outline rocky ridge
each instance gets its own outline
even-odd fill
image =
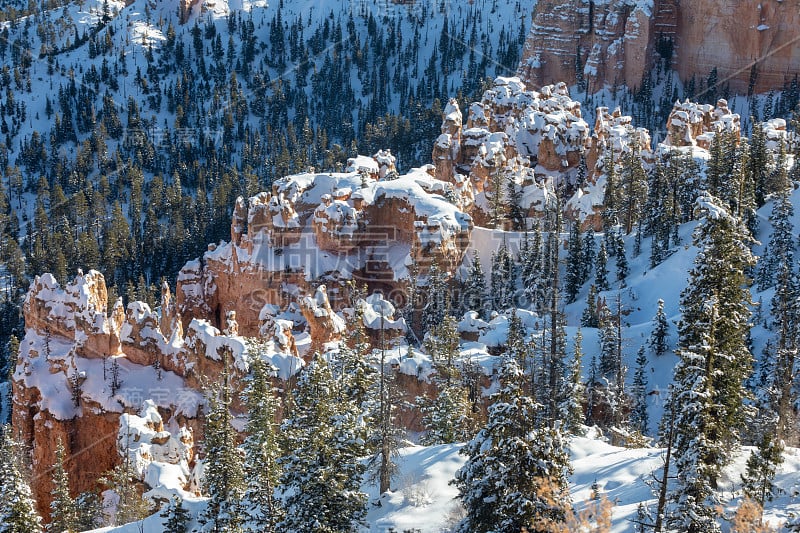
[[[536,87],[562,80],[570,84],[585,80],[590,92],[601,89],[604,84],[638,87],[658,56],[667,60],[685,83],[692,79],[705,80],[713,68],[717,68],[717,79],[739,93],[749,92],[752,70],[756,73],[753,89],[758,92],[780,89],[795,76],[800,59],[800,47],[795,45],[800,35],[800,11],[794,3],[777,0],[716,0],[701,2],[680,2],[676,0],[551,0],[538,2],[532,15],[532,26],[525,44],[518,72],[523,80]]]

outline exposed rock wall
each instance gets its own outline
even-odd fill
[[[163,287],[161,316],[142,302],[131,302],[124,312],[121,301],[115,305],[110,316],[106,313],[107,293],[104,278],[99,272],[91,271],[78,277],[62,288],[49,273],[37,278],[32,283],[23,308],[26,328],[12,382],[12,423],[14,431],[31,450],[33,473],[31,484],[39,512],[49,517],[51,482],[50,469],[55,461],[55,451],[59,440],[63,443],[74,494],[96,488],[98,478],[119,463],[115,442],[122,414],[138,412],[146,399],[164,420],[183,428],[180,439],[185,447],[202,440],[202,423],[199,418],[205,380],[216,380],[222,369],[221,352],[226,349],[232,356],[230,363],[236,388],[241,389],[251,355],[245,340],[238,336],[235,315],[228,316],[226,336],[205,321],[190,320],[184,338],[182,326],[168,287]],[[291,328],[274,328],[263,337],[265,355],[284,360],[298,356]],[[155,444],[164,444],[166,435],[158,435]],[[242,411],[237,392],[234,410]],[[193,458],[193,451],[183,455]]]
[[[585,78],[590,90],[601,88],[603,83],[638,86],[649,63],[654,41],[652,0],[611,0],[607,2],[595,2],[591,0],[552,0],[538,2],[535,8],[530,32],[525,44],[519,70],[520,77],[534,87],[562,81],[573,84],[581,77]]]
[[[654,61],[657,41],[665,39],[672,41],[672,64],[684,82],[693,78],[705,80],[713,68],[717,68],[719,81],[730,84],[732,90],[741,93],[748,91],[752,64],[756,64],[758,73],[755,86],[757,92],[779,89],[796,74],[800,61],[800,47],[795,45],[800,33],[800,13],[795,2],[776,0],[714,0],[699,2],[671,0],[611,0],[607,2],[588,0],[550,0],[538,2],[533,12],[533,21],[519,68],[519,76],[534,87],[561,81],[573,84],[583,77],[590,91],[601,88],[603,84],[623,84],[636,88]]]

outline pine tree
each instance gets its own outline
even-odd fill
[[[98,480],[117,495],[117,501],[114,516],[114,525],[119,525],[139,520],[145,517],[149,512],[149,506],[142,498],[138,491],[134,481],[138,476],[129,459],[129,449],[125,449],[122,462]]]
[[[623,239],[620,227],[615,227],[610,233],[609,242],[611,243],[612,253],[616,259],[616,278],[622,288],[626,285],[625,281],[629,273],[629,269],[626,255],[624,239]]]
[[[281,484],[285,517],[278,525],[278,531],[302,531],[357,532],[366,514],[366,496],[360,489],[365,467],[359,459],[364,455],[364,444],[359,435],[357,410],[349,402],[340,400],[340,395],[327,362],[317,355],[301,375],[293,392],[293,409],[291,418],[284,420],[281,431],[285,438],[284,448],[288,452],[280,460],[283,470]]]
[[[183,505],[183,499],[177,496],[172,498],[168,504],[163,510],[159,517],[166,519],[163,525],[164,529],[164,533],[187,533],[191,516],[189,512]]]
[[[96,491],[88,491],[79,494],[75,501],[78,516],[77,527],[77,531],[85,531],[95,529],[104,525],[104,518],[103,505],[100,494]]]
[[[582,426],[585,420],[583,405],[586,399],[586,389],[582,379],[582,362],[583,358],[582,343],[582,333],[579,327],[575,334],[573,356],[568,370],[569,374],[566,382],[568,390],[564,397],[563,405],[558,410],[564,413],[565,430],[572,434],[579,434]]]
[[[200,519],[218,531],[241,532],[244,519],[241,503],[245,490],[243,463],[236,441],[236,432],[232,425],[232,416],[229,409],[232,401],[232,389],[229,380],[229,369],[230,347],[224,346],[218,349],[223,365],[220,385],[210,389],[207,398],[209,410],[205,423],[204,491],[209,495],[208,505]]]
[[[396,407],[400,400],[400,395],[395,384],[395,374],[387,365],[387,349],[384,318],[392,318],[386,315],[390,310],[382,306],[381,310],[380,335],[380,354],[378,380],[376,393],[378,398],[374,400],[375,409],[373,418],[374,422],[368,440],[372,447],[376,450],[368,465],[371,471],[371,481],[378,481],[378,488],[381,495],[390,490],[392,479],[397,475],[398,467],[395,460],[398,454],[402,432],[395,423],[396,415]],[[447,316],[441,327],[454,329],[457,334],[454,317]],[[456,338],[456,352],[458,343]]]
[[[772,501],[775,494],[776,488],[773,482],[777,469],[783,461],[782,453],[783,449],[782,443],[778,441],[770,433],[765,433],[762,438],[757,449],[753,451],[748,459],[745,472],[742,476],[743,490],[745,495],[759,504],[762,508],[766,502]]]
[[[567,267],[565,283],[565,291],[568,303],[574,302],[578,292],[585,279],[583,276],[585,267],[583,253],[583,244],[577,223],[572,225],[569,237],[569,250],[567,262]]]
[[[433,329],[425,341],[426,351],[430,354],[436,373],[434,380],[439,391],[434,398],[418,397],[416,401],[422,415],[422,425],[427,430],[421,441],[425,445],[445,444],[463,441],[470,436],[472,424],[469,417],[470,405],[467,392],[462,383],[455,361],[459,353],[459,338],[456,320],[449,316],[441,325]]]
[[[587,303],[581,317],[581,327],[596,328],[599,326],[599,317],[597,309],[597,288],[593,283],[589,289],[587,296]]]
[[[600,350],[599,365],[600,378],[604,386],[594,391],[598,401],[605,406],[606,415],[603,423],[610,427],[621,427],[628,399],[625,390],[625,379],[626,369],[623,364],[622,343],[622,308],[620,298],[618,294],[617,299],[617,312],[613,315],[606,305],[601,309],[599,321]]]
[[[493,309],[499,311],[504,311],[513,305],[514,289],[513,260],[504,242],[492,257],[492,264],[490,276],[490,287],[493,304]]]
[[[631,421],[631,426],[644,436],[648,433],[649,419],[647,404],[647,387],[648,383],[646,374],[647,358],[643,347],[637,352],[636,367],[631,388],[632,404]]]
[[[471,264],[463,293],[463,311],[477,311],[480,316],[484,316],[486,311],[486,279],[481,264],[479,255],[476,249],[473,254],[473,259]]]
[[[591,274],[594,270],[595,266],[596,253],[595,236],[591,227],[584,231],[582,247],[583,252],[582,255],[581,278],[584,282],[590,279]]]
[[[786,188],[774,200],[771,214],[769,218],[773,229],[767,248],[760,263],[757,278],[760,291],[774,286],[777,281],[777,275],[781,265],[794,265],[794,257],[795,243],[793,235],[794,231],[792,220],[794,212],[790,197],[790,189]]]
[[[752,357],[747,345],[750,296],[746,286],[745,271],[755,263],[749,249],[751,238],[748,229],[727,211],[716,198],[707,195],[698,199],[698,206],[706,213],[694,233],[694,243],[700,250],[690,275],[688,286],[681,295],[683,317],[679,325],[678,353],[680,361],[675,371],[675,388],[670,398],[675,414],[674,449],[677,481],[670,495],[675,505],[669,518],[670,526],[693,533],[720,530],[715,518],[716,497],[714,491],[719,473],[730,456],[730,450],[737,442],[744,420],[743,402],[746,395],[744,381],[751,371]]]
[[[275,492],[280,476],[278,461],[281,453],[278,443],[276,415],[279,404],[270,382],[270,371],[260,355],[258,346],[254,351],[256,355],[252,362],[250,379],[245,395],[248,417],[245,429],[247,434],[243,446],[245,454],[244,471],[246,482],[243,504],[247,514],[246,531],[276,532],[276,525],[282,517],[282,510],[276,497]]]
[[[441,383],[434,399],[428,399],[424,397],[418,397],[416,401],[420,412],[422,425],[427,430],[419,442],[424,445],[435,445],[461,442],[469,437],[471,422],[468,416],[470,405],[466,389],[458,383]]]
[[[0,533],[33,533],[41,531],[41,520],[35,509],[35,505],[30,488],[25,478],[20,460],[20,445],[11,438],[11,426],[5,425],[0,430]]]
[[[558,428],[535,428],[530,422],[538,418],[537,410],[541,407],[522,391],[522,371],[513,359],[506,357],[499,377],[501,390],[493,396],[486,425],[460,452],[468,458],[451,483],[457,487],[467,514],[456,530],[466,533],[487,533],[491,531],[546,531],[565,522],[570,508],[567,476],[570,469],[566,443]]]
[[[426,302],[422,310],[423,333],[427,332],[433,327],[442,323],[444,317],[450,313],[450,295],[447,280],[449,275],[440,269],[436,260],[434,259],[431,264],[428,275],[427,296]]]
[[[506,195],[508,199],[508,219],[512,222],[512,226],[515,231],[521,231],[525,226],[525,214],[522,205],[522,200],[523,192],[522,187],[517,184],[517,176],[514,172],[509,172],[507,178],[507,186]]]
[[[642,215],[645,200],[647,196],[647,176],[642,164],[640,148],[635,142],[631,149],[622,156],[622,171],[620,176],[621,202],[620,210],[621,218],[625,233],[629,235],[640,219]]]
[[[601,242],[595,265],[595,285],[598,291],[608,291],[610,287],[608,280],[607,260],[608,256],[605,244]]]
[[[70,494],[69,477],[64,465],[65,457],[65,452],[63,444],[59,438],[57,442],[56,455],[56,461],[53,467],[52,481],[53,483],[53,489],[51,493],[52,498],[50,506],[51,510],[51,520],[47,527],[47,531],[60,533],[64,531],[72,532],[77,531],[78,514],[75,501]]]
[[[653,329],[647,342],[657,357],[667,352],[669,333],[669,325],[664,310],[664,303],[663,299],[659,299],[657,303],[658,307],[656,315],[653,321],[654,325]]]

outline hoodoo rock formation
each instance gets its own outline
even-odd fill
[[[691,2],[675,0],[612,0],[604,3],[591,0],[552,0],[537,2],[519,69],[519,76],[534,88],[562,80],[570,84],[585,80],[590,91],[601,88],[603,84],[624,84],[632,88],[637,88],[659,54],[670,62],[684,82],[692,79],[705,80],[713,69],[717,68],[717,79],[739,93],[747,92],[754,73],[754,91],[761,92],[781,88],[796,75],[800,61],[800,47],[796,44],[800,34],[800,12],[796,3],[777,0],[715,0],[704,2]]]
[[[448,274],[469,265],[465,252],[473,243],[473,224],[509,223],[507,213],[496,219],[492,209],[508,206],[511,191],[525,219],[540,217],[562,197],[564,213],[583,227],[600,228],[609,166],[640,158],[644,166],[652,165],[661,151],[676,151],[703,161],[715,134],[725,131],[739,135],[739,119],[722,99],[714,106],[677,101],[669,118],[667,140],[654,148],[649,133],[619,111],[597,108],[595,128],[591,131],[564,83],[530,91],[518,78],[500,78],[468,111],[466,121],[455,100],[445,106],[441,134],[433,147],[433,164],[399,176],[390,152],[353,158],[346,173],[305,173],[276,180],[271,190],[236,202],[231,223],[231,241],[211,245],[202,257],[187,263],[178,275],[175,294],[163,283],[160,305],[154,309],[142,302],[109,302],[104,277],[98,272],[81,273],[63,288],[50,273],[34,279],[23,307],[26,328],[12,382],[14,430],[32,451],[32,487],[40,513],[47,515],[51,491],[50,471],[59,439],[65,445],[74,494],[97,487],[97,479],[129,453],[153,499],[193,491],[195,445],[201,442],[205,384],[218,380],[227,360],[236,393],[232,408],[236,416],[244,411],[239,394],[253,357],[263,358],[274,368],[276,380],[289,380],[315,352],[337,353],[337,343],[346,340],[350,322],[361,316],[367,339],[397,373],[406,400],[437,393],[429,378],[434,369],[428,354],[413,353],[403,342],[409,327],[398,311],[412,279],[424,288],[433,261]],[[500,331],[508,331],[507,316],[495,316],[487,323],[469,312],[458,325],[463,339],[480,344],[487,361],[502,351]],[[786,121],[776,119],[765,124],[766,141],[775,149],[787,139]],[[419,431],[419,411],[408,407],[399,416],[406,427]],[[181,486],[159,486],[159,473],[171,470]],[[532,325],[539,320],[535,312],[519,312]],[[489,379],[493,370],[488,362],[480,379]]]

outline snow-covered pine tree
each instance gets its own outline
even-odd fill
[[[696,201],[705,214],[693,236],[695,246],[700,250],[690,275],[688,287],[680,294],[683,317],[679,324],[678,364],[675,371],[675,387],[670,398],[675,414],[674,452],[677,480],[669,496],[674,505],[669,516],[670,526],[691,533],[720,531],[716,516],[717,498],[714,491],[720,471],[730,456],[730,451],[737,443],[744,420],[745,380],[752,370],[752,356],[747,345],[750,297],[745,272],[755,262],[748,246],[752,240],[748,229],[722,205],[721,200],[705,194]]]
[[[666,353],[668,347],[669,329],[669,324],[664,311],[664,303],[663,299],[659,299],[657,303],[657,312],[653,320],[654,324],[653,329],[649,338],[648,343],[656,357]]]
[[[396,386],[395,374],[388,365],[387,358],[387,346],[382,313],[379,352],[379,363],[378,380],[376,390],[377,398],[372,400],[375,407],[372,418],[374,422],[369,429],[368,442],[375,451],[373,456],[368,463],[368,467],[371,473],[370,480],[378,482],[379,494],[383,494],[390,490],[392,479],[397,475],[398,467],[396,460],[403,432],[396,424],[397,406],[401,399],[399,390]],[[445,323],[451,327],[455,326],[455,319],[449,315],[445,319]]]
[[[432,330],[425,342],[426,351],[430,354],[436,373],[434,379],[438,392],[433,399],[420,396],[415,400],[422,415],[422,424],[426,431],[421,440],[424,445],[446,444],[462,441],[470,437],[473,424],[469,417],[471,411],[467,390],[464,386],[455,363],[459,348],[459,339],[456,320],[449,316],[443,323]]]
[[[209,502],[201,517],[201,522],[208,524],[217,531],[236,532],[242,531],[242,525],[245,519],[242,501],[245,491],[245,485],[242,456],[236,443],[236,432],[232,425],[232,417],[230,410],[232,399],[232,388],[230,383],[229,366],[232,355],[229,347],[224,346],[217,349],[223,364],[219,385],[210,389],[207,395],[209,411],[205,423],[204,491],[209,495]]]
[[[533,232],[533,236],[530,241],[522,267],[522,278],[526,296],[536,309],[544,297],[542,292],[543,288],[542,275],[542,242],[541,223],[537,218],[534,223]]]
[[[764,205],[766,197],[769,193],[767,181],[769,165],[768,164],[768,155],[766,134],[762,123],[756,121],[752,126],[751,135],[749,139],[749,156],[747,160],[747,171],[754,186],[755,202],[758,207]],[[714,194],[713,190],[709,191]]]
[[[581,327],[594,328],[599,327],[599,314],[597,308],[597,285],[591,284],[587,296],[587,303],[581,317]]]
[[[41,531],[41,520],[35,509],[35,503],[20,461],[21,454],[19,450],[20,444],[14,441],[11,436],[12,431],[10,425],[5,425],[0,428],[0,533],[35,533]]]
[[[276,414],[279,404],[270,381],[271,372],[256,348],[255,357],[251,363],[249,383],[245,392],[248,419],[245,429],[247,435],[243,445],[245,454],[244,469],[246,487],[243,499],[243,504],[247,517],[245,525],[245,531],[270,533],[276,531],[276,525],[282,518],[283,513],[275,493],[280,477],[280,468],[277,460],[282,456],[278,441],[278,425],[276,421]]]
[[[794,231],[792,220],[794,211],[790,196],[791,189],[785,187],[773,201],[772,211],[769,217],[773,230],[763,257],[760,261],[757,276],[759,287],[762,291],[776,284],[778,272],[781,265],[793,265],[795,248]]]
[[[427,296],[422,312],[422,318],[423,334],[427,332],[436,325],[441,323],[446,315],[450,313],[451,302],[450,299],[450,292],[448,284],[448,274],[441,270],[435,257],[430,266],[427,278],[427,285],[426,290]]]
[[[512,313],[508,320],[508,330],[506,342],[506,355],[516,360],[523,372],[527,372],[532,363],[530,360],[531,355],[526,338],[526,330],[518,314],[516,309],[512,309]]]
[[[435,398],[431,399],[419,396],[416,401],[422,417],[421,422],[426,431],[419,441],[424,445],[431,445],[448,444],[462,441],[469,437],[472,422],[469,418],[470,406],[467,391],[464,387],[454,384],[441,383]]]
[[[480,258],[477,249],[473,254],[472,262],[465,285],[462,297],[462,311],[477,311],[482,318],[485,314],[486,310],[486,305],[485,301],[486,295],[486,282],[485,275],[482,269]]]
[[[340,344],[338,356],[331,369],[335,377],[341,385],[338,391],[345,399],[361,410],[363,418],[370,424],[375,414],[375,390],[378,377],[378,372],[370,361],[370,353],[371,349],[363,320],[366,302],[361,298],[366,291],[357,290],[353,303],[353,316],[346,333],[344,341]]]
[[[764,504],[774,498],[776,488],[773,482],[778,468],[783,461],[782,455],[784,448],[781,442],[776,439],[774,435],[765,432],[757,448],[753,451],[748,459],[745,472],[742,476],[743,490],[745,495],[756,502],[763,508]]]
[[[582,362],[583,358],[582,341],[582,333],[579,327],[575,334],[573,342],[574,343],[573,356],[568,371],[568,378],[566,382],[568,389],[559,408],[559,412],[563,413],[562,417],[564,421],[564,429],[571,434],[579,434],[584,423],[585,417],[583,406],[586,399],[586,387],[582,380]]]
[[[450,383],[458,380],[458,370],[455,365],[459,352],[459,341],[458,324],[455,318],[451,316],[446,316],[443,321],[431,329],[424,342],[425,348],[428,353],[431,357],[433,365],[437,373],[437,379]]]
[[[512,306],[514,294],[513,260],[504,242],[493,255],[490,276],[490,290],[494,310],[503,311]]]
[[[641,150],[638,144],[634,143],[631,150],[622,155],[622,170],[620,174],[620,184],[621,193],[620,218],[625,234],[630,235],[642,215],[644,204],[647,197],[647,176],[642,164]]]
[[[583,233],[582,252],[581,279],[585,282],[590,279],[590,277],[595,268],[596,250],[595,236],[593,229],[590,227]]]
[[[51,512],[50,521],[47,525],[46,531],[60,533],[65,531],[70,532],[77,531],[78,514],[75,501],[70,494],[69,476],[65,466],[65,450],[60,437],[57,442],[56,457],[52,472],[52,478],[53,488],[51,492],[52,499],[50,506]]]
[[[621,232],[621,228],[617,227],[613,233],[613,240],[612,240],[616,258],[616,279],[619,283],[620,287],[625,287],[629,269],[625,248],[624,240]]]
[[[619,295],[617,294],[616,311],[613,315],[606,305],[601,309],[599,322],[600,332],[600,351],[599,364],[600,378],[604,386],[595,390],[596,399],[603,405],[605,414],[603,422],[607,427],[621,427],[626,407],[629,401],[625,392],[625,379],[626,369],[623,364],[622,343],[622,308]]]
[[[164,533],[187,533],[188,529],[188,525],[191,517],[189,512],[183,505],[183,499],[175,495],[164,508],[159,516],[165,519],[163,525],[164,529]]]
[[[566,443],[558,428],[534,428],[530,422],[538,417],[536,411],[541,407],[522,391],[522,371],[513,359],[505,357],[499,378],[501,390],[493,396],[486,425],[460,452],[468,458],[451,483],[457,487],[467,514],[456,530],[465,533],[485,533],[499,531],[546,531],[565,522],[570,509],[567,475],[570,469]]]
[[[619,224],[620,192],[619,176],[615,159],[613,146],[606,146],[606,152],[602,162],[602,168],[606,176],[606,184],[603,203],[604,208],[601,214],[603,224],[603,228],[607,236],[610,229]]]
[[[647,362],[648,362],[643,345],[637,353],[636,368],[631,386],[632,408],[630,419],[631,426],[643,435],[648,433],[649,419],[647,405],[647,387],[648,383],[646,370]]]
[[[284,446],[285,454],[279,461],[283,468],[281,483],[285,516],[276,529],[280,531],[319,531],[356,532],[363,523],[366,513],[366,495],[360,489],[365,466],[359,459],[365,455],[364,441],[358,437],[362,431],[359,427],[358,411],[349,401],[343,401],[328,364],[321,356],[317,355],[305,369],[292,393],[294,408],[291,417],[282,422],[281,431],[285,438]]]
[[[129,459],[129,449],[126,448],[122,461],[98,480],[117,495],[117,501],[114,516],[114,525],[119,525],[142,519],[149,513],[149,506],[143,499],[137,489],[135,481],[138,476]]]
[[[608,258],[606,247],[604,242],[601,242],[595,264],[595,280],[594,284],[598,291],[606,291],[610,289],[608,278],[607,262]]]
[[[86,531],[102,527],[104,523],[104,514],[102,498],[98,491],[93,490],[81,493],[75,500],[78,518],[76,526],[78,531]]]
[[[567,303],[571,303],[575,301],[576,296],[585,280],[583,276],[584,270],[583,244],[579,230],[578,224],[574,223],[570,228],[567,263],[566,267],[565,290]]]
[[[506,195],[508,199],[507,217],[512,223],[512,230],[519,231],[525,228],[525,214],[522,205],[522,201],[523,189],[517,182],[518,177],[517,173],[512,172],[508,172],[506,178]]]
[[[797,442],[798,433],[796,403],[797,405],[797,389],[795,385],[798,329],[800,325],[800,307],[798,281],[791,263],[782,263],[779,268],[775,293],[771,301],[771,312],[778,337],[776,355],[771,373],[767,377],[766,384],[768,392],[767,404],[768,416],[776,416],[775,427],[778,438],[789,442]],[[765,358],[762,363],[772,362],[772,358]]]

